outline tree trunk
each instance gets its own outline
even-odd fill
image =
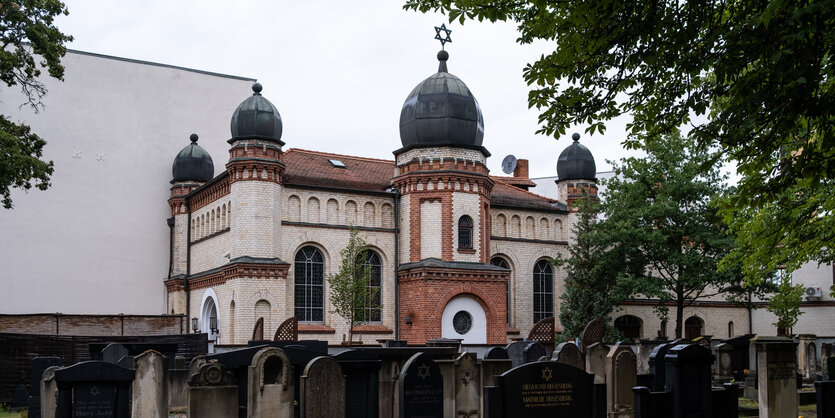
[[[683,319],[683,315],[684,305],[683,297],[679,295],[676,301],[676,321],[675,334],[675,338],[678,339],[682,338]]]

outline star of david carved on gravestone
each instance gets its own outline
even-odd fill
[[[425,379],[430,376],[429,368],[428,365],[424,364],[418,367],[418,376],[422,378],[423,379]]]
[[[553,377],[552,370],[549,368],[547,367],[542,370],[542,379],[547,382]]]

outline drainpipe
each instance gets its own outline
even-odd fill
[[[398,279],[399,257],[399,220],[400,210],[399,201],[400,195],[399,188],[394,187],[393,195],[394,205],[394,280],[395,298],[394,302],[395,306],[395,320],[394,339],[399,341],[399,286]]]
[[[169,228],[169,267],[168,271],[167,280],[170,282],[173,265],[174,253],[173,249],[174,243],[174,235],[175,217],[173,216],[167,219],[167,224]],[[166,289],[164,300],[164,313],[168,315],[168,307],[169,297],[168,292]]]
[[[192,212],[190,206],[190,200],[186,197],[187,219],[187,255],[186,276],[184,279],[184,290],[186,294],[186,309],[187,325],[190,321],[190,289],[189,284],[191,261],[191,234],[192,226],[191,228]]]
[[[748,302],[747,306],[748,314],[748,327],[749,325],[748,335],[753,334],[753,329],[752,310],[753,312],[752,305],[752,293],[750,290],[748,293]]]

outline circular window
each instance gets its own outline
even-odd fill
[[[466,311],[459,311],[454,315],[453,320],[453,327],[455,331],[459,334],[463,335],[467,333],[471,329],[472,325],[472,317],[470,313]]]

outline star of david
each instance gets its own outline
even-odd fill
[[[552,374],[552,370],[549,368],[547,367],[542,370],[542,374],[541,378],[545,381],[547,382],[553,377]]]
[[[435,27],[436,33],[435,39],[436,39],[440,41],[442,45],[442,50],[446,42],[452,42],[450,36],[451,30],[447,29],[443,23],[440,27]],[[442,30],[445,34],[442,38],[441,34]]]
[[[418,376],[424,379],[430,376],[429,369],[428,365],[424,364],[418,367]]]
[[[94,397],[98,395],[100,392],[99,388],[97,386],[93,386],[90,391],[90,395]]]

